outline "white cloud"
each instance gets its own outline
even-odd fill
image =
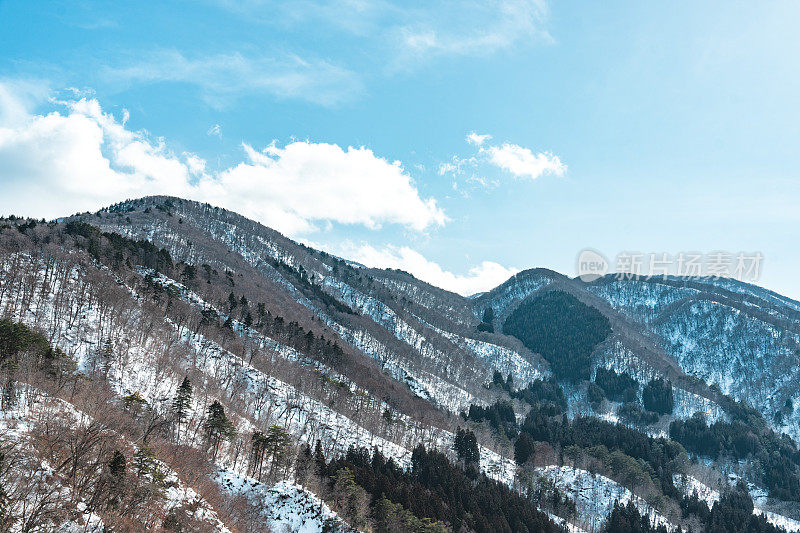
[[[563,177],[567,168],[558,157],[550,153],[534,153],[529,149],[515,144],[505,143],[500,146],[491,146],[485,150],[488,154],[491,163],[517,177],[524,177],[535,179],[543,175],[550,174]]]
[[[530,149],[514,144],[488,145],[493,136],[486,134],[478,134],[474,131],[466,135],[466,142],[478,148],[475,154],[469,157],[452,156],[450,161],[440,163],[438,170],[439,176],[447,176],[453,179],[453,188],[458,191],[459,183],[476,185],[486,189],[496,188],[500,183],[496,176],[490,175],[498,172],[490,167],[498,168],[518,178],[535,179],[543,175],[563,176],[568,168],[558,157],[548,152],[535,153]]]
[[[363,93],[363,84],[354,72],[324,60],[306,59],[290,53],[279,57],[260,56],[250,57],[240,53],[220,54],[201,57],[188,57],[178,50],[163,50],[148,55],[141,61],[125,67],[104,69],[104,75],[108,81],[125,84],[168,82],[187,83],[198,87],[207,103],[215,107],[223,107],[242,94],[257,94],[265,91],[284,99],[298,99],[325,106],[336,106]]]
[[[437,263],[429,260],[417,251],[405,246],[400,247],[390,246],[379,249],[367,244],[357,246],[349,246],[342,255],[367,266],[379,268],[397,268],[409,272],[420,279],[438,287],[467,296],[488,290],[500,284],[520,270],[512,267],[505,267],[495,262],[484,261],[470,269],[467,274],[458,274],[445,270]]]
[[[431,0],[421,3],[386,0],[362,1],[305,0],[301,2],[290,2],[271,0],[216,0],[218,5],[251,21],[258,21],[280,29],[284,27],[312,27],[343,32],[358,38],[359,55],[365,50],[375,53],[389,70],[408,69],[438,57],[467,56],[484,56],[517,46],[524,46],[533,42],[550,43],[553,39],[545,28],[550,13],[545,0]]]
[[[28,118],[28,109],[36,103],[47,98],[49,90],[45,82],[26,80],[5,79],[0,78],[0,125],[18,125],[25,122]]]
[[[217,136],[221,138],[222,137],[221,130],[221,126],[218,124],[213,124],[215,125],[211,126],[207,132],[207,135],[212,136]]]
[[[234,210],[294,236],[314,231],[317,223],[359,224],[373,229],[385,224],[399,224],[418,231],[444,224],[447,218],[435,200],[422,198],[400,162],[389,162],[363,147],[342,148],[337,145],[304,141],[294,142],[282,147],[272,144],[261,152],[245,144],[246,161],[218,172],[209,172],[203,159],[193,154],[173,154],[162,141],[154,142],[145,133],[129,131],[113,115],[104,112],[97,101],[84,99],[65,103],[65,112],[53,111],[46,115],[30,113],[25,102],[14,98],[7,88],[0,84],[0,117],[13,117],[0,123],[0,184],[6,192],[0,196],[0,213],[52,218],[80,211],[94,210],[122,199],[154,194],[168,194],[204,201]]]
[[[546,3],[542,0],[498,0],[482,2],[433,2],[426,4],[426,10],[405,10],[406,18],[402,24],[389,34],[394,36],[398,54],[397,61],[400,66],[406,66],[413,61],[423,61],[438,56],[475,56],[488,55],[526,42],[537,41],[548,43],[554,41],[544,27],[549,15]]]
[[[478,146],[483,146],[484,142],[492,138],[492,136],[487,134],[478,134],[475,132],[470,132],[466,137],[468,143]]]
[[[211,197],[235,199],[236,210],[277,227],[291,228],[293,233],[312,231],[313,220],[325,220],[348,224],[360,224],[374,229],[385,223],[398,223],[418,231],[445,223],[446,217],[434,199],[422,199],[399,161],[389,162],[365,147],[344,149],[334,144],[303,142],[294,142],[282,148],[273,144],[260,152],[244,144],[248,160],[221,173],[216,180],[207,184]]]

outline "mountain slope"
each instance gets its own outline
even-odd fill
[[[38,491],[47,495],[40,521],[57,520],[63,507],[77,527],[171,527],[190,522],[197,530],[246,531],[262,528],[364,529],[390,523],[398,530],[453,528],[461,521],[445,510],[461,504],[443,497],[481,487],[484,497],[516,502],[515,519],[540,524],[555,522],[576,530],[598,530],[618,500],[667,528],[705,528],[702,516],[681,511],[692,490],[717,494],[718,514],[728,512],[727,495],[741,479],[757,514],[768,512],[769,521],[790,526],[800,517],[800,451],[774,429],[797,435],[796,338],[800,304],[753,286],[720,280],[598,280],[590,285],[542,268],[521,272],[493,290],[470,299],[436,288],[402,271],[367,268],[293,242],[272,230],[229,211],[177,198],[147,197],[47,224],[16,218],[0,222],[0,349],[6,330],[14,342],[2,350],[5,455],[28,466]],[[548,345],[531,344],[533,330],[505,334],[510,319],[525,314],[558,333]],[[508,515],[479,506],[468,526],[478,532],[515,527]],[[564,375],[576,356],[565,343],[586,338],[586,374]],[[146,493],[149,512],[122,512],[119,502]],[[17,526],[26,520],[25,499],[15,491],[11,515]],[[86,424],[52,423],[58,411],[85,413]],[[88,453],[62,452],[50,442],[87,442]],[[720,443],[710,456],[697,442],[696,431]],[[445,480],[423,473],[428,463],[454,473]],[[382,472],[398,485],[391,491],[369,472]],[[603,336],[591,337],[590,323],[607,323]],[[1,478],[13,490],[25,486],[21,478]],[[126,480],[119,497],[111,490],[113,479]]]

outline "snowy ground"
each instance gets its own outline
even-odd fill
[[[562,491],[576,502],[580,524],[590,530],[597,530],[610,513],[616,501],[625,504],[632,500],[641,513],[647,515],[652,522],[659,525],[664,524],[671,532],[675,528],[666,518],[648,504],[641,498],[631,493],[631,491],[609,478],[584,470],[568,466],[550,465],[536,468],[536,472],[557,485]]]
[[[335,526],[342,530],[349,530],[337,515],[324,502],[301,486],[288,481],[281,481],[270,487],[259,482],[252,478],[246,477],[229,470],[220,470],[215,480],[232,496],[243,495],[253,504],[259,508],[262,517],[273,531],[290,531],[296,533],[322,533],[326,527]]]
[[[685,495],[690,496],[696,492],[699,498],[703,501],[711,508],[720,498],[720,492],[703,483],[694,477],[690,476],[683,476],[676,474],[673,478],[675,485],[684,492]],[[795,532],[800,531],[800,521],[760,508],[757,504],[754,508],[754,514],[764,514],[768,521],[774,525],[785,529],[789,532]],[[763,500],[757,496],[762,491],[750,491],[756,493],[753,501]]]

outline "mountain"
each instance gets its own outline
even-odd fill
[[[373,269],[308,247],[230,211],[178,198],[148,197],[49,222],[14,218],[0,219],[0,351],[3,389],[0,424],[0,512],[7,530],[142,531],[558,531],[624,530],[645,515],[651,530],[800,531],[800,425],[797,414],[800,392],[800,303],[755,286],[724,279],[599,279],[589,284],[546,269],[525,270],[490,291],[468,298],[435,287],[399,270]]]

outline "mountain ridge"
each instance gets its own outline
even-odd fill
[[[175,486],[193,490],[212,531],[284,526],[291,522],[275,498],[288,499],[343,528],[372,523],[378,500],[357,491],[372,488],[351,448],[376,449],[412,476],[418,461],[448,461],[471,476],[486,476],[524,496],[524,502],[574,531],[600,529],[619,500],[669,530],[703,523],[680,510],[696,488],[713,508],[742,479],[747,493],[770,523],[792,528],[799,517],[800,453],[788,434],[797,439],[800,392],[790,377],[800,371],[792,347],[800,346],[795,319],[800,311],[792,300],[751,285],[706,281],[600,279],[588,284],[544,268],[527,269],[479,296],[465,297],[433,286],[403,271],[367,268],[295,242],[273,230],[230,211],[174,197],[156,196],[133,200],[48,223],[16,218],[0,221],[0,318],[38,331],[75,366],[64,385],[53,381],[47,357],[13,356],[17,370],[5,375],[5,386],[20,390],[0,425],[12,446],[7,456],[52,462],[36,450],[53,407],[41,408],[40,397],[63,406],[65,422],[73,411],[89,413],[130,460],[153,446],[159,472],[174,471]],[[548,346],[547,358],[503,330],[509,315],[531,303],[546,302],[554,294],[577,309],[591,309],[609,323],[609,335],[591,348],[587,378],[559,376],[552,357],[569,357],[568,346]],[[83,523],[120,524],[116,511],[92,504],[88,488],[74,488],[83,499],[66,506]],[[439,520],[446,530],[455,518],[402,498],[388,502],[412,513],[404,518]],[[345,465],[356,478],[349,497],[362,498],[356,507],[342,505],[343,487],[313,473],[330,468],[334,479]],[[186,502],[152,497],[159,521],[184,520]],[[725,449],[711,458],[703,456],[692,432],[703,429]],[[173,409],[181,382],[187,378],[195,386],[183,419]],[[140,487],[164,487],[165,482],[149,474],[135,478]],[[583,338],[582,321],[576,320],[562,342]],[[749,441],[732,446],[727,434],[747,428]],[[82,435],[90,426],[64,422],[63,434]],[[57,470],[53,479],[77,487],[71,472]],[[280,454],[262,451],[262,442],[283,442]],[[112,433],[110,415],[126,422]],[[99,408],[92,396],[104,398],[108,413]],[[301,467],[317,453],[316,468]],[[177,449],[196,461],[189,468]]]

